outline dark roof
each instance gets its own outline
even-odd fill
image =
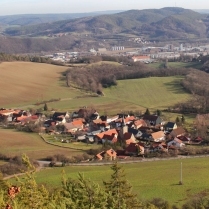
[[[173,128],[175,124],[174,122],[169,122],[166,124],[166,128]]]
[[[126,147],[125,151],[129,153],[132,153],[137,152],[138,148],[136,147],[143,146],[145,145],[143,144],[139,142],[140,143],[131,143],[127,146],[129,147]]]
[[[55,112],[52,117],[53,120],[62,121],[65,116],[66,116],[66,112]]]
[[[159,116],[155,115],[144,115],[143,118],[145,120],[152,121],[156,121],[157,120]]]
[[[132,135],[136,135],[138,132],[138,130],[133,128],[128,128],[128,132],[134,134]]]
[[[100,119],[103,121],[107,121],[107,116],[102,116],[104,115],[100,116]]]

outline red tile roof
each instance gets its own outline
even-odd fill
[[[110,129],[110,130],[97,134],[96,136],[100,138],[101,139],[103,139],[104,135],[109,136],[107,135],[112,136],[114,133],[114,135],[117,134],[118,136],[118,131],[117,133],[116,129]]]

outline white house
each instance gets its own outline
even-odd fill
[[[168,145],[167,143],[168,147],[172,147],[181,148],[185,146],[185,145],[180,139],[176,138],[173,138],[175,139],[169,142],[168,141]]]

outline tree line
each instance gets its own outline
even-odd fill
[[[129,61],[129,64],[116,65],[108,64],[94,65],[83,67],[69,68],[66,73],[67,85],[79,88],[98,93],[102,93],[102,88],[105,88],[117,85],[117,80],[133,79],[140,78],[153,77],[155,76],[160,77],[180,75],[186,75],[190,69],[184,69],[172,68],[168,69],[164,68],[160,69],[156,69],[142,63],[136,63]]]
[[[26,62],[31,62],[44,63],[56,65],[64,65],[64,64],[58,61],[50,60],[52,59],[38,56],[22,55],[16,55],[12,54],[0,53],[0,63],[3,62],[21,61]]]

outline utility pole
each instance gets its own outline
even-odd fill
[[[179,185],[183,185],[182,172],[182,163],[181,161],[180,170],[180,180]]]

